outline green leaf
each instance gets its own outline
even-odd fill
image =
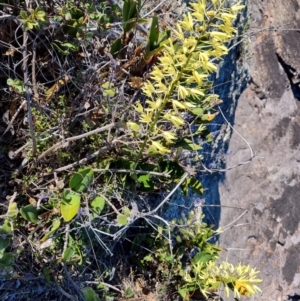
[[[137,177],[137,182],[141,184],[140,185],[139,189],[142,191],[152,191],[156,189],[155,184],[152,180],[151,182],[151,175],[149,174],[144,174],[146,175],[141,175]]]
[[[111,46],[110,52],[114,58],[118,58],[117,57],[122,48],[122,42],[120,38],[119,38],[115,40]]]
[[[3,255],[5,250],[9,245],[10,243],[10,239],[6,238],[1,238],[0,241],[0,255]]]
[[[97,196],[91,203],[91,207],[92,207],[94,212],[99,215],[103,209],[105,205],[105,201],[104,198]]]
[[[14,261],[14,257],[12,253],[5,253],[2,257],[1,259],[0,257],[0,269],[3,269],[4,268],[12,265]]]
[[[63,260],[65,263],[69,263],[74,254],[74,249],[72,247],[68,247],[63,254]]]
[[[41,242],[43,242],[47,240],[60,226],[61,222],[60,223],[60,219],[57,218],[53,220],[52,223],[52,227],[50,231],[45,235],[44,236],[41,240]]]
[[[197,116],[202,116],[204,112],[203,109],[204,108],[197,107],[199,108],[195,108],[191,111],[192,113],[193,114]]]
[[[188,188],[192,188],[197,194],[202,195],[204,191],[203,187],[200,181],[194,178],[187,178],[181,185],[182,190],[185,195],[189,194],[188,193]]]
[[[178,290],[179,293],[184,300],[189,300],[189,290],[187,288],[179,287]]]
[[[36,14],[37,19],[41,21],[45,21],[45,19],[46,13],[43,11],[38,11]]]
[[[20,13],[20,19],[25,20],[26,20],[28,16],[26,12],[27,11],[22,10]]]
[[[127,22],[124,25],[123,30],[124,28],[124,33],[126,33],[136,26],[137,18],[137,4],[135,0],[125,0],[123,6],[123,22]],[[124,10],[124,5],[126,5],[126,10]]]
[[[133,122],[127,122],[127,126],[134,132],[138,132],[140,128],[139,125]]]
[[[124,294],[124,298],[127,298],[125,299],[129,298],[133,298],[134,297],[134,293],[132,289],[129,287],[125,290]]]
[[[127,22],[129,19],[130,3],[131,3],[130,0],[125,0],[123,4],[122,15],[122,20],[123,22]]]
[[[166,40],[168,40],[171,34],[171,30],[167,30],[163,31],[159,33],[158,44],[159,45],[163,44]]]
[[[92,168],[88,168],[80,170],[72,176],[70,180],[69,187],[73,190],[77,192],[84,192],[90,185],[93,181],[94,172]]]
[[[7,85],[12,86],[14,85],[14,80],[12,78],[8,78],[7,81]]]
[[[171,171],[170,176],[171,176],[171,180],[177,180],[181,178],[185,172],[182,166],[180,166],[177,162],[164,160],[159,162],[160,171],[163,172],[167,173]]]
[[[44,267],[43,270],[43,274],[45,279],[48,284],[50,284],[51,280],[50,273],[49,269],[46,267]]]
[[[124,206],[122,210],[123,210],[123,214],[127,216],[128,217],[132,216],[131,215],[131,210],[126,206]]]
[[[192,259],[192,262],[193,264],[202,263],[208,262],[213,259],[211,254],[202,252],[197,253]]]
[[[100,301],[100,298],[99,297],[94,290],[90,287],[86,287],[81,290],[85,299],[85,301]]]
[[[181,140],[176,143],[175,143],[174,147],[177,148],[181,147],[181,148],[192,151],[196,151],[201,149],[203,148],[199,145],[193,143],[193,141],[187,138],[185,138]]]
[[[79,209],[80,205],[80,195],[69,190],[65,190],[64,193],[63,199],[61,203],[60,210],[61,208],[61,214],[63,218],[66,222],[68,222],[73,219],[76,215]]]
[[[106,97],[106,96],[113,97],[115,94],[115,90],[113,88],[113,84],[109,82],[105,82],[102,86],[103,90],[103,96]]]
[[[117,217],[117,222],[122,226],[124,226],[128,223],[127,216],[123,214],[119,214]]]
[[[190,182],[189,185],[194,191],[200,195],[202,195],[204,193],[204,189],[200,181],[194,178],[190,178]]]
[[[38,215],[36,207],[35,207],[31,204],[28,205],[20,209],[20,212],[23,218],[32,223],[37,224],[38,224],[39,220],[38,219]]]
[[[146,49],[146,54],[147,56],[148,52],[152,51],[157,48],[159,47],[158,41],[159,35],[159,27],[158,18],[155,14],[152,19],[152,21],[149,34],[148,41]]]

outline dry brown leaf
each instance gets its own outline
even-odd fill
[[[66,75],[65,77],[60,79],[51,87],[47,90],[45,94],[46,94],[45,99],[46,102],[50,100],[53,95],[57,92],[65,85],[69,82],[70,82],[70,77]]]

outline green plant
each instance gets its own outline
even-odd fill
[[[10,78],[8,78],[7,81],[7,85],[12,87],[13,89],[18,91],[20,93],[24,93],[25,91],[24,83],[18,79],[14,79],[14,80]]]
[[[220,102],[217,95],[211,93],[210,75],[217,69],[217,64],[228,51],[226,45],[235,34],[232,23],[242,6],[225,7],[225,2],[214,0],[209,4],[202,0],[191,4],[191,8],[174,29],[161,30],[159,18],[155,15],[146,20],[140,17],[141,1],[125,0],[121,9],[111,4],[70,0],[53,7],[47,6],[42,9],[30,1],[15,7],[21,21],[25,30],[23,44],[28,54],[23,60],[27,65],[26,92],[20,74],[14,74],[6,83],[17,93],[25,93],[29,102],[33,91],[35,108],[29,109],[33,116],[34,133],[30,137],[36,137],[37,157],[32,158],[32,143],[27,141],[23,154],[30,163],[21,166],[13,176],[16,181],[21,179],[22,195],[18,203],[19,211],[14,202],[1,230],[5,233],[2,250],[6,266],[12,267],[8,250],[14,225],[18,225],[30,243],[27,251],[33,260],[28,266],[37,266],[36,273],[43,274],[48,284],[54,279],[65,279],[67,275],[62,270],[68,269],[80,282],[88,270],[88,277],[93,280],[95,290],[86,283],[80,292],[86,300],[95,300],[116,294],[126,298],[137,297],[134,286],[127,287],[123,281],[130,271],[133,283],[142,274],[146,279],[149,271],[162,287],[157,290],[165,296],[179,293],[186,301],[199,290],[206,297],[222,286],[238,295],[254,295],[258,290],[256,272],[247,267],[233,267],[227,263],[215,264],[221,249],[208,242],[217,233],[192,215],[179,221],[170,222],[164,219],[161,211],[172,204],[171,196],[179,188],[187,196],[191,189],[201,196],[204,189],[196,174],[202,159],[202,144],[213,139],[206,126],[217,114],[213,107]],[[12,61],[21,61],[24,53],[20,50],[7,53]],[[140,24],[150,22],[149,33],[145,36],[140,34]],[[186,152],[194,168],[187,167]],[[91,27],[98,34],[93,38],[90,32]],[[50,26],[44,26],[48,21],[48,16],[52,16]],[[32,253],[31,248],[36,248],[39,252]],[[19,44],[12,38],[12,45]]]
[[[48,22],[45,11],[40,7],[36,7],[38,8],[33,9],[29,15],[25,10],[21,10],[20,14],[19,19],[24,25],[24,29],[27,30],[31,30],[35,28],[39,29],[42,25]]]

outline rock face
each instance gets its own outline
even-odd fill
[[[261,271],[261,276],[264,280],[260,286],[262,290],[261,296],[256,300],[284,301],[289,300],[300,300],[300,127],[300,0],[249,0],[247,7],[248,23],[247,38],[239,49],[233,52],[220,71],[217,83],[224,83],[229,80],[233,81],[217,91],[225,101],[221,108],[226,119],[232,123],[233,129],[223,121],[220,137],[216,142],[215,152],[221,154],[222,160],[218,162],[218,167],[228,168],[250,160],[248,164],[243,164],[224,173],[214,174],[204,180],[204,185],[210,190],[206,195],[206,203],[221,205],[221,208],[213,212],[219,226],[225,228],[236,220],[219,239],[219,244],[229,250],[221,255],[230,262],[250,264]],[[215,161],[216,155],[210,159]]]

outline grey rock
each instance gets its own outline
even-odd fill
[[[234,131],[225,123],[220,120],[222,132],[218,141],[212,146],[213,156],[209,160],[215,158],[218,153],[227,154],[230,149],[231,155],[224,155],[224,160],[219,167],[224,168],[241,165],[226,172],[203,177],[204,186],[209,189],[205,197],[208,204],[221,205],[211,215],[218,225],[223,228],[239,217],[244,210],[249,210],[220,236],[218,243],[229,251],[222,253],[222,258],[234,263],[250,264],[261,271],[261,276],[264,280],[261,285],[262,293],[256,300],[282,301],[287,300],[300,300],[300,203],[300,155],[299,151],[300,139],[300,79],[299,75],[300,69],[299,51],[300,47],[299,31],[300,25],[300,3],[296,0],[289,1],[279,0],[249,0],[247,13],[249,26],[249,40],[240,49],[242,53],[235,49],[225,61],[216,79],[216,83],[224,83],[232,77],[232,82],[217,91],[225,101],[221,108],[226,118],[234,127]],[[251,160],[250,145],[255,155]],[[250,160],[249,164],[239,164]]]

